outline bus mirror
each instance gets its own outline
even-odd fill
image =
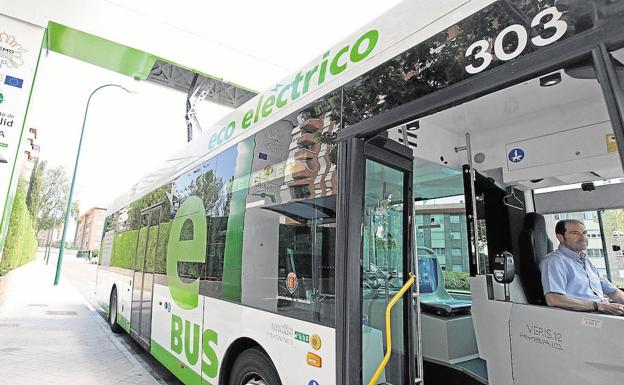
[[[493,273],[494,279],[498,282],[502,284],[508,284],[514,281],[515,273],[515,267],[514,256],[510,253],[506,251],[497,254],[494,259]]]

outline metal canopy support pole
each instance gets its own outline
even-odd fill
[[[75,186],[77,171],[84,134],[85,126],[88,114],[91,99],[96,92],[103,88],[110,87],[114,87],[122,89],[128,93],[133,93],[133,92],[118,84],[105,84],[97,88],[90,94],[85,108],[83,120],[79,142],[77,150],[75,162],[69,194],[63,228],[59,253],[54,281],[55,287],[59,283],[62,264],[65,246],[65,241],[67,233],[68,224],[71,213],[72,200]]]
[[[598,80],[602,88],[618,147],[620,159],[624,168],[624,95],[620,81],[618,78],[613,60],[605,44],[601,44],[592,51],[592,58]]]

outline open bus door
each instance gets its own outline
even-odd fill
[[[339,200],[339,221],[342,234],[339,243],[342,247],[338,273],[343,279],[341,287],[343,294],[336,296],[345,303],[337,306],[338,384],[387,384],[398,385],[418,383],[417,377],[421,372],[415,352],[418,348],[419,339],[416,325],[417,309],[414,303],[417,298],[417,273],[415,269],[412,218],[412,178],[413,156],[410,149],[384,137],[376,137],[370,140],[353,139],[341,145],[341,153],[348,169],[343,172],[342,183],[346,184],[339,190],[345,192]]]
[[[154,274],[156,246],[158,243],[160,224],[162,213],[162,206],[160,204],[143,210],[140,214],[140,226],[137,236],[137,247],[134,262],[134,269],[130,325],[131,330],[130,335],[145,348],[149,349],[151,342],[151,332]]]

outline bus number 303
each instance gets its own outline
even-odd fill
[[[504,61],[508,61],[516,58],[521,55],[528,45],[528,32],[526,28],[519,24],[514,24],[501,31],[495,40],[494,47],[494,55],[490,52],[490,42],[484,39],[476,42],[469,47],[465,56],[468,57],[474,56],[475,60],[482,60],[481,64],[477,66],[473,64],[466,66],[467,73],[476,74],[483,71],[489,67],[495,57]],[[547,46],[557,41],[564,36],[568,28],[567,23],[561,19],[563,14],[554,7],[552,7],[542,11],[535,16],[531,23],[531,27],[534,28],[543,23],[544,30],[541,35],[533,37],[531,40],[532,44],[538,47]],[[504,45],[504,40],[510,34],[515,34],[518,41],[517,47],[511,52],[506,51]],[[541,36],[547,31],[555,32],[548,37]]]

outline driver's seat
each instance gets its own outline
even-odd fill
[[[520,236],[520,260],[518,264],[518,272],[528,303],[538,305],[544,305],[546,304],[541,281],[541,274],[539,268],[540,264],[553,249],[553,245],[547,234],[544,217],[538,213],[527,213],[524,219],[523,227]]]

